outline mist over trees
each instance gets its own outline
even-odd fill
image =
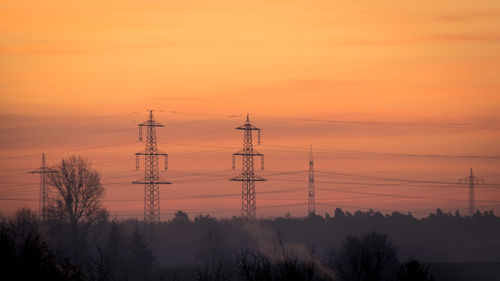
[[[432,280],[433,262],[500,262],[500,219],[491,212],[478,213],[470,218],[439,211],[419,220],[410,214],[383,214],[371,211],[350,213],[336,208],[334,217],[313,215],[305,218],[281,217],[270,219],[262,219],[249,223],[237,217],[229,219],[216,219],[208,215],[201,215],[191,218],[184,212],[178,211],[172,220],[158,223],[151,229],[138,220],[106,220],[83,226],[86,234],[80,242],[85,248],[76,253],[67,249],[67,245],[73,243],[71,235],[53,235],[60,227],[71,223],[67,221],[58,223],[39,221],[35,213],[22,208],[12,217],[4,217],[1,222],[2,232],[2,250],[2,260],[12,260],[11,256],[22,257],[13,260],[18,261],[24,260],[22,248],[29,244],[43,254],[28,256],[40,264],[37,268],[49,268],[53,262],[57,268],[67,268],[68,274],[81,274],[88,280],[425,280]]]
[[[238,217],[217,219],[207,214],[200,214],[192,218],[182,210],[177,211],[171,220],[148,225],[136,219],[112,220],[101,202],[105,190],[100,181],[100,176],[87,159],[73,156],[61,161],[57,168],[58,172],[50,174],[49,181],[56,191],[50,204],[47,220],[40,220],[38,214],[28,209],[19,209],[13,217],[0,217],[0,269],[9,280],[35,280],[40,278],[50,280],[186,280],[209,281],[242,280],[277,280],[318,281],[327,280],[350,281],[433,281],[434,263],[500,262],[500,218],[489,211],[468,216],[443,212],[439,209],[423,218],[401,213],[384,214],[370,210],[351,213],[338,208],[323,216],[312,214],[307,217],[293,217],[289,216],[248,221]],[[490,280],[486,272],[480,280]]]

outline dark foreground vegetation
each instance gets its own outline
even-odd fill
[[[98,172],[92,169],[89,160],[74,156],[62,160],[56,168],[57,172],[48,174],[48,182],[53,190],[50,202],[41,217],[27,209],[21,209],[13,217],[0,217],[0,268],[1,280],[130,280],[186,280],[209,281],[241,280],[252,281],[298,280],[379,281],[433,281],[432,273],[437,272],[438,281],[451,280],[498,280],[498,274],[488,269],[500,262],[500,219],[491,212],[477,213],[470,217],[446,213],[439,210],[425,218],[418,219],[409,214],[394,213],[386,215],[371,211],[350,213],[337,209],[323,216],[313,215],[306,218],[281,217],[250,222],[237,218],[217,220],[209,215],[202,215],[192,218],[179,210],[172,220],[149,226],[138,220],[111,220],[101,201],[105,191]],[[467,273],[463,273],[464,266],[446,268],[448,263],[463,263],[469,265],[476,262]],[[433,261],[436,269],[427,267]],[[462,279],[468,276],[479,278]]]
[[[259,220],[253,223],[245,222],[238,218],[217,220],[205,214],[192,218],[180,210],[171,221],[162,222],[149,229],[139,220],[112,221],[105,217],[86,224],[50,219],[43,223],[31,210],[21,209],[14,217],[2,217],[0,235],[1,269],[3,276],[12,276],[4,280],[289,280],[435,280],[447,280],[447,276],[458,276],[456,280],[467,280],[467,274],[459,274],[466,266],[453,267],[453,263],[459,262],[469,266],[471,276],[475,270],[482,280],[493,280],[494,269],[500,260],[500,219],[490,212],[478,213],[472,217],[446,214],[439,210],[423,219],[397,213],[386,215],[375,212],[357,212],[353,214],[336,209],[333,216],[311,216],[307,218],[295,218],[289,217]],[[477,263],[473,266],[472,262],[488,262],[482,265]]]

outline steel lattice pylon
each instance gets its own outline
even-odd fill
[[[159,184],[170,184],[172,183],[159,178],[159,156],[161,155],[165,156],[165,171],[168,167],[168,154],[162,152],[158,150],[156,135],[156,127],[163,127],[165,126],[155,121],[153,115],[153,111],[149,110],[149,119],[145,122],[139,124],[139,141],[142,141],[142,128],[146,126],[146,149],[140,152],[136,153],[136,169],[139,169],[139,157],[144,154],[145,158],[145,169],[144,178],[133,182],[133,184],[144,184],[144,222],[147,224],[154,224],[160,221],[160,197]]]
[[[54,173],[58,172],[54,169],[50,168],[47,167],[45,158],[45,154],[43,152],[42,157],[42,163],[41,167],[28,173],[35,174],[35,173],[40,174],[40,180],[39,203],[39,209],[42,220],[46,220],[47,218],[46,204],[48,203],[49,197],[49,191],[48,189],[46,177],[48,173]]]
[[[310,149],[309,167],[309,171],[308,192],[308,215],[315,214],[316,212],[315,201],[315,197],[314,176],[314,162],[313,160],[312,145]]]
[[[473,215],[475,211],[475,199],[474,188],[475,184],[484,184],[485,182],[481,177],[474,177],[472,167],[470,170],[470,175],[467,177],[463,178],[459,180],[459,183],[468,184],[469,184],[469,216]]]
[[[255,175],[254,166],[254,156],[261,156],[261,170],[264,170],[264,155],[253,148],[252,131],[258,131],[258,144],[260,144],[260,129],[250,124],[249,120],[249,116],[247,113],[246,123],[243,125],[236,128],[235,129],[244,131],[244,138],[242,150],[232,154],[233,170],[235,170],[235,156],[242,156],[242,174],[229,180],[234,181],[242,181],[242,218],[249,220],[255,220],[256,214],[255,181],[267,181],[263,178]]]

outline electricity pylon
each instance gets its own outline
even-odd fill
[[[165,156],[165,170],[168,170],[168,154],[162,152],[158,150],[156,135],[156,127],[163,127],[165,126],[155,121],[153,115],[153,111],[149,109],[149,119],[145,122],[139,124],[139,141],[142,141],[142,128],[146,126],[146,147],[143,151],[136,153],[136,169],[139,170],[139,157],[144,154],[145,158],[145,169],[144,178],[133,182],[133,184],[144,184],[144,222],[147,224],[154,224],[160,221],[160,199],[159,184],[170,184],[172,183],[165,180],[161,180],[159,176],[159,155]]]
[[[39,209],[42,220],[46,221],[47,217],[46,205],[48,202],[49,198],[49,192],[47,184],[46,176],[50,173],[54,173],[58,172],[54,169],[47,167],[45,158],[45,154],[43,152],[42,157],[42,162],[41,167],[35,170],[29,172],[27,173],[36,174],[40,174],[40,179],[39,202]]]
[[[310,149],[309,168],[309,172],[308,193],[308,215],[315,214],[316,212],[315,201],[315,197],[314,176],[314,162],[313,160],[312,145]]]
[[[250,124],[249,120],[249,116],[247,113],[246,123],[234,129],[243,130],[244,132],[243,148],[239,151],[232,154],[232,167],[235,171],[235,156],[242,156],[242,170],[240,175],[230,179],[232,181],[242,181],[242,203],[241,214],[243,219],[250,220],[254,220],[256,216],[256,207],[255,184],[256,181],[266,181],[266,179],[256,175],[254,169],[254,156],[261,156],[261,170],[264,170],[264,155],[253,148],[252,131],[258,131],[258,143],[260,146],[260,129]]]
[[[475,197],[474,190],[475,184],[483,184],[485,183],[484,179],[483,179],[479,177],[474,177],[472,167],[470,170],[470,175],[467,177],[463,178],[459,180],[459,183],[464,184],[469,184],[469,216],[473,215],[475,211]]]

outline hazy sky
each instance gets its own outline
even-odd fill
[[[29,1],[19,0],[0,3],[0,211],[7,215],[22,206],[37,208],[38,177],[24,173],[39,166],[44,151],[51,166],[72,153],[88,157],[101,172],[107,192],[105,204],[115,216],[123,217],[142,214],[143,186],[128,183],[142,176],[142,170],[135,171],[134,153],[143,149],[144,143],[137,143],[137,123],[147,119],[146,109],[154,107],[156,119],[167,126],[159,130],[160,149],[170,154],[169,170],[164,176],[175,184],[161,187],[162,218],[167,219],[178,209],[190,210],[190,214],[210,213],[216,216],[239,214],[241,185],[227,179],[238,172],[231,172],[231,154],[241,146],[243,136],[233,128],[245,122],[242,114],[250,113],[254,124],[262,128],[263,146],[257,148],[265,153],[267,183],[257,183],[257,215],[303,215],[307,208],[307,165],[309,144],[315,149],[318,211],[332,213],[336,205],[350,209],[367,208],[384,211],[412,211],[422,215],[436,208],[467,211],[467,186],[448,184],[468,175],[470,167],[490,184],[476,190],[477,206],[500,213],[500,1],[253,1],[247,4],[224,1],[89,1],[77,5],[62,1]]]

